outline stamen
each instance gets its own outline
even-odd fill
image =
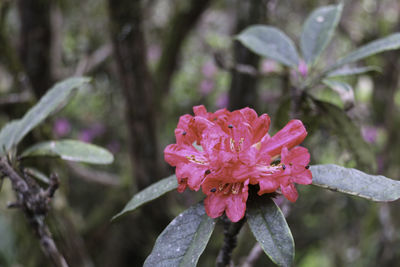
[[[218,190],[216,188],[212,188],[210,191],[210,192],[214,193]]]
[[[232,190],[231,188],[232,194],[238,194],[241,186],[241,183],[236,183],[232,185]]]
[[[188,133],[185,131],[183,131],[182,134],[184,136]]]
[[[209,169],[205,171],[206,176],[207,175],[211,173],[211,171]]]
[[[282,164],[282,169],[285,170],[286,168],[285,164]]]
[[[186,156],[186,158],[190,161],[194,163],[196,163],[204,165],[207,163],[203,160],[200,160],[196,159],[195,155],[189,155],[191,156]]]
[[[235,142],[231,137],[230,140],[230,147],[231,151],[234,151],[235,149]]]
[[[228,128],[232,129],[234,127],[232,126],[234,125],[230,124],[229,123]]]
[[[304,169],[309,169],[311,167],[308,165],[304,167],[306,168]]]

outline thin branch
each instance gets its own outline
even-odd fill
[[[242,267],[252,267],[255,263],[262,253],[263,252],[262,248],[258,242],[253,246],[253,247],[249,254],[242,265]]]
[[[6,158],[2,157],[0,160],[0,172],[11,180],[12,187],[16,194],[17,200],[15,203],[9,204],[9,207],[20,208],[24,213],[30,225],[33,229],[40,242],[42,250],[47,257],[51,260],[56,267],[69,267],[61,253],[60,253],[44,220],[49,210],[49,203],[59,185],[59,181],[56,175],[51,175],[50,186],[45,190],[41,189],[34,180],[25,174],[22,174],[24,178],[11,166]]]
[[[0,105],[5,105],[16,104],[25,103],[31,101],[33,98],[33,96],[29,90],[25,90],[21,93],[13,93],[0,97]]]
[[[213,0],[203,0],[201,1],[182,1],[181,8],[177,8],[176,12],[172,16],[172,18],[166,27],[166,34],[163,38],[164,42],[162,45],[162,54],[156,70],[156,75],[157,89],[161,96],[168,93],[172,76],[176,69],[178,60],[183,43],[190,32],[194,27],[203,13],[208,7]]]
[[[222,221],[224,225],[224,243],[222,248],[221,249],[217,258],[216,266],[219,267],[223,267],[230,266],[232,265],[231,258],[233,250],[236,246],[237,242],[237,236],[240,230],[244,224],[246,220],[245,218],[241,219],[238,223],[233,223],[224,215]]]
[[[100,65],[104,62],[111,56],[112,52],[112,47],[111,43],[107,43],[102,46],[93,52],[92,54],[82,58],[79,62],[76,68],[74,75],[77,76],[81,76],[83,75],[91,72]]]
[[[83,167],[75,163],[67,163],[70,169],[77,175],[83,179],[89,182],[95,183],[107,186],[118,186],[120,185],[120,181],[118,176],[113,174],[101,171],[97,171],[89,168]]]

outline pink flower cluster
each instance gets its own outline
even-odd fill
[[[195,117],[188,114],[181,116],[177,127],[175,131],[176,143],[167,146],[164,152],[165,160],[172,166],[176,166],[176,174],[179,186],[177,191],[182,192],[188,187],[192,190],[202,190],[207,197],[204,202],[207,214],[213,218],[219,217],[225,212],[227,216],[232,222],[236,222],[244,217],[249,185],[259,185],[258,195],[279,191],[292,202],[296,201],[298,194],[294,184],[310,184],[312,180],[312,175],[308,167],[310,156],[306,148],[297,146],[304,140],[307,134],[305,127],[300,120],[292,120],[283,128],[272,137],[268,133],[271,118],[266,114],[258,115],[252,108],[245,108],[231,112],[223,108],[213,113],[207,112],[204,106],[196,106],[193,108]],[[275,164],[279,158],[280,162]]]

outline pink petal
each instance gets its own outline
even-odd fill
[[[211,194],[207,196],[207,197],[204,201],[205,209],[208,216],[212,218],[216,218],[222,215],[225,209],[226,205],[225,200],[226,202],[226,198],[222,195],[218,194]]]
[[[196,191],[200,189],[200,186],[205,176],[205,171],[207,170],[207,166],[199,165],[191,163],[183,163],[176,166],[176,174],[177,178],[184,179],[182,178],[187,178],[187,183],[189,187],[190,188]]]
[[[252,125],[253,129],[253,143],[255,143],[260,142],[262,138],[266,135],[269,129],[270,125],[270,117],[266,114],[262,114],[259,118],[254,121]]]
[[[264,152],[266,152],[273,157],[280,154],[282,147],[285,146],[290,149],[295,146],[300,144],[305,138],[307,136],[307,132],[303,124],[300,120],[291,120],[286,126],[279,131],[272,137],[268,139],[265,143],[262,143],[261,150]]]
[[[247,198],[245,199],[244,200],[241,193],[237,194],[230,194],[226,199],[226,211],[225,211],[228,218],[233,222],[237,222],[244,217],[245,212],[246,208],[246,202]]]
[[[189,156],[194,156],[196,160],[200,161],[205,162],[207,161],[202,152],[201,152],[197,150],[191,145],[183,145],[171,144],[166,147],[164,151],[164,157],[165,161],[169,163],[171,166],[175,166],[180,163],[185,162],[189,162],[187,158]]]
[[[290,183],[286,186],[281,185],[281,190],[283,194],[289,201],[294,202],[296,201],[298,197],[298,193],[293,183]]]
[[[283,157],[283,149],[282,152],[282,161],[287,164],[291,163],[295,165],[300,165],[304,167],[304,166],[308,165],[308,164],[310,160],[310,154],[309,154],[307,149],[303,147],[296,147],[292,149],[291,149],[287,156]]]
[[[270,193],[275,192],[278,187],[279,187],[279,183],[272,177],[267,177],[259,179],[259,184],[260,190],[258,191],[258,195],[261,195],[265,193]]]
[[[193,111],[195,115],[195,116],[199,116],[207,118],[207,111],[204,105],[197,105],[199,106],[195,106],[193,107]]]
[[[303,185],[311,184],[312,182],[312,175],[311,171],[307,169],[302,169],[305,170],[301,172],[297,172],[292,175],[292,180],[297,183],[300,184],[305,184]]]

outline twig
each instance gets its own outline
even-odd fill
[[[32,100],[33,98],[33,96],[29,90],[26,90],[21,93],[14,93],[10,94],[0,97],[0,105],[17,104],[28,102]]]
[[[224,225],[224,243],[222,248],[221,249],[217,258],[216,266],[219,267],[223,267],[230,266],[231,264],[231,258],[233,249],[236,247],[237,241],[237,235],[244,224],[246,220],[245,218],[241,219],[238,223],[233,223],[224,215],[222,221]]]
[[[253,247],[249,254],[242,265],[242,267],[252,267],[255,263],[262,253],[263,252],[262,248],[258,242],[253,246]]]
[[[12,187],[16,194],[17,200],[15,203],[9,204],[9,207],[21,208],[38,238],[39,238],[42,250],[45,254],[53,263],[57,267],[68,267],[63,255],[59,252],[50,232],[44,220],[49,210],[49,202],[54,194],[59,185],[59,181],[56,175],[51,175],[50,186],[45,190],[41,189],[34,180],[24,173],[23,177],[11,166],[6,158],[2,157],[0,160],[0,172],[11,180]]]
[[[74,74],[76,76],[80,76],[88,73],[92,71],[97,67],[100,65],[110,57],[112,53],[112,44],[108,43],[102,46],[95,51],[90,55],[83,57],[83,59],[79,61]]]
[[[107,186],[118,186],[120,185],[120,181],[118,176],[107,172],[93,170],[89,168],[83,167],[75,163],[67,163],[67,164],[72,171],[73,172],[81,178],[89,182],[95,183]]]

